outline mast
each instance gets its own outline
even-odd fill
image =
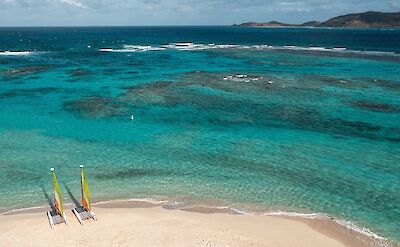
[[[59,214],[64,218],[64,214],[63,205],[62,199],[59,187],[54,168],[49,169],[51,170],[53,180],[54,190],[54,205],[57,212]]]

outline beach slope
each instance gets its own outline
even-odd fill
[[[355,243],[343,241],[343,236],[336,239],[334,235],[319,230],[306,222],[287,217],[269,216],[259,216],[232,214],[217,212],[195,212],[191,210],[169,210],[158,206],[129,208],[125,207],[113,207],[103,206],[94,208],[99,220],[95,222],[91,220],[87,221],[81,226],[71,212],[67,210],[69,225],[56,225],[53,231],[49,226],[44,210],[40,212],[28,212],[0,215],[0,242],[4,246],[134,246],[244,246],[316,247],[318,246],[331,247],[351,246]]]

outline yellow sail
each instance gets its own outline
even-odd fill
[[[81,199],[83,207],[88,211],[91,211],[91,203],[90,198],[88,181],[87,180],[85,171],[83,165],[81,165]]]
[[[64,217],[63,204],[61,195],[59,187],[55,173],[54,168],[51,168],[52,175],[54,187],[54,205],[57,212],[63,217]]]

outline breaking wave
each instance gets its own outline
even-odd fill
[[[156,51],[165,50],[165,48],[161,47],[148,46],[136,45],[124,45],[122,49],[104,48],[100,48],[99,51],[104,52],[118,52],[122,53],[131,52],[141,52],[152,51]]]
[[[400,57],[399,53],[391,51],[378,51],[356,50],[349,49],[345,47],[323,47],[313,46],[307,47],[291,45],[278,46],[266,45],[247,45],[225,44],[198,44],[190,42],[181,42],[177,43],[173,43],[169,44],[152,46],[150,45],[125,45],[121,48],[100,48],[99,51],[104,52],[135,52],[158,51],[168,50],[191,51],[201,51],[215,49],[231,49],[252,50],[269,51],[273,50],[282,51],[313,52],[326,53],[349,54],[359,55],[382,56],[391,56]]]
[[[0,51],[0,56],[26,56],[36,54],[38,53],[34,51],[11,51],[5,50],[7,51]]]
[[[336,223],[349,229],[366,236],[374,239],[381,240],[387,240],[386,238],[379,235],[367,228],[359,226],[350,221],[337,218],[331,216],[326,214],[318,213],[302,213],[286,211],[264,212],[256,212],[244,209],[230,208],[233,211],[239,214],[249,215],[253,215],[276,216],[280,216],[297,217],[309,219],[328,219],[332,220]]]

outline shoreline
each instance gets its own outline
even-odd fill
[[[228,206],[210,206],[199,204],[186,205],[182,203],[171,201],[150,199],[146,198],[139,198],[135,199],[118,199],[101,201],[93,203],[94,211],[101,210],[109,211],[122,210],[126,210],[130,212],[137,210],[155,209],[167,212],[183,212],[203,215],[207,219],[210,215],[241,216],[253,217],[259,219],[264,218],[268,219],[273,218],[292,221],[305,224],[314,231],[339,242],[344,246],[359,247],[377,246],[394,247],[399,247],[396,243],[373,232],[368,229],[360,227],[349,221],[318,213],[302,213],[278,211],[274,212],[258,212],[235,208]],[[42,205],[33,207],[13,209],[0,213],[0,218],[24,217],[29,218],[39,215],[47,221],[45,214],[49,209],[49,205]],[[76,220],[70,212],[74,205],[73,203],[65,203],[65,211],[70,213],[68,218],[71,222]]]
[[[400,30],[400,27],[323,27],[303,26],[251,26],[231,25],[228,27],[237,28],[256,28],[275,29],[293,29],[291,28],[298,29],[312,29],[331,30]]]

